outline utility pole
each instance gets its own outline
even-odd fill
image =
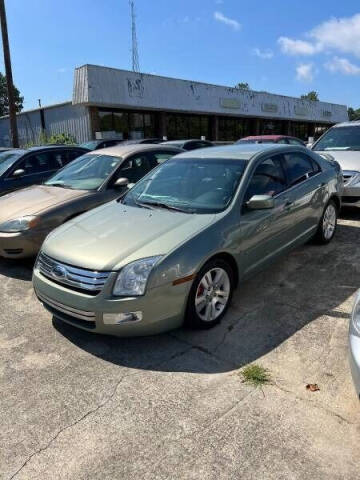
[[[19,148],[18,135],[16,113],[14,94],[14,89],[12,75],[11,61],[8,37],[7,24],[5,6],[4,0],[0,0],[0,17],[4,58],[5,69],[7,85],[8,94],[9,110],[10,128],[12,141],[12,146],[15,148]]]

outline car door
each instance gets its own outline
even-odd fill
[[[244,275],[252,273],[262,268],[285,250],[291,240],[289,215],[287,190],[288,186],[284,168],[284,160],[282,155],[274,155],[260,162],[255,169],[249,182],[244,196],[241,215],[241,257],[239,261]],[[247,206],[247,202],[253,195],[271,195],[274,200],[274,207],[270,209],[250,210]]]
[[[308,155],[299,151],[293,151],[284,154],[284,164],[289,187],[287,193],[287,202],[292,224],[292,233],[296,239],[309,235],[310,231],[315,231],[322,213],[326,194],[326,184],[322,180],[320,166]]]

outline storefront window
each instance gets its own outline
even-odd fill
[[[99,117],[100,131],[112,131],[120,135],[124,139],[136,139],[155,136],[155,114],[151,113],[135,112],[131,112],[116,110],[100,110],[98,111]]]
[[[195,115],[173,114],[167,114],[166,119],[166,127],[167,135],[168,139],[188,139],[190,138],[199,139],[203,136],[208,139],[209,137],[209,119],[207,116]]]
[[[245,118],[223,117],[219,117],[219,124],[218,139],[221,141],[234,141],[238,140],[243,137],[251,134],[251,119]]]

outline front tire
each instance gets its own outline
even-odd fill
[[[193,328],[207,329],[211,328],[219,323],[225,314],[230,304],[234,288],[234,274],[231,268],[227,262],[221,259],[214,259],[205,264],[198,273],[193,283],[189,296],[186,315],[186,324]]]
[[[328,244],[333,238],[335,234],[337,226],[338,213],[338,209],[336,204],[334,200],[330,200],[327,204],[325,208],[319,224],[317,232],[314,238],[317,243],[322,244]]]

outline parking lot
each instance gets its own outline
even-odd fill
[[[155,337],[128,339],[95,336],[54,321],[35,299],[31,284],[31,264],[0,261],[1,307],[0,315],[1,437],[1,479],[170,479],[354,479],[359,477],[358,459],[360,418],[360,406],[352,385],[347,358],[347,331],[354,293],[360,286],[360,211],[350,210],[343,213],[335,240],[326,247],[304,245],[265,272],[238,287],[228,314],[220,326],[208,331],[180,330]],[[271,384],[257,389],[244,383],[240,374],[242,367],[252,363],[267,367],[272,377]],[[321,391],[311,392],[304,387],[309,383],[317,383]]]

